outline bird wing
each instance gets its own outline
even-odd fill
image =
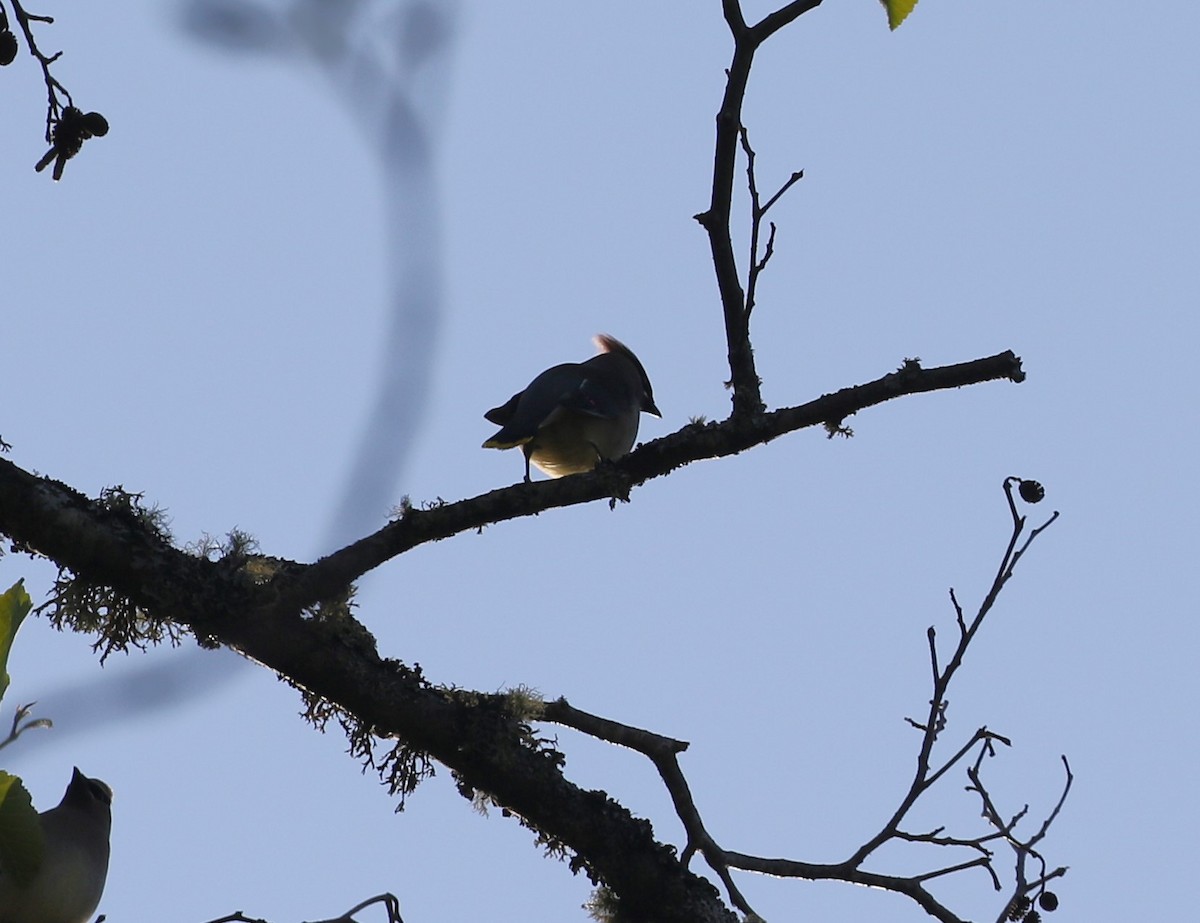
[[[505,403],[487,411],[484,415],[487,420],[499,426],[504,426],[509,423],[515,414],[523,392],[517,392]]]
[[[501,430],[484,443],[485,448],[510,448],[527,443],[534,438],[539,428],[547,423],[555,413],[574,400],[574,394],[586,380],[580,364],[566,363],[551,368],[538,375],[527,387],[504,404],[487,412],[484,418],[501,426]]]

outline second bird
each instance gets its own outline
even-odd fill
[[[530,481],[530,462],[552,478],[593,470],[601,460],[615,460],[627,454],[635,443],[642,411],[662,417],[653,399],[652,387],[643,366],[631,350],[611,336],[600,334],[594,338],[601,353],[581,363],[565,363],[546,370],[507,402],[486,412],[485,419],[503,427],[482,446],[503,449],[521,446],[525,457],[525,481]]]
[[[15,870],[0,865],[0,923],[87,923],[92,917],[103,893],[109,864],[112,790],[102,781],[86,777],[76,768],[60,804],[37,816],[43,837],[42,862],[29,881],[20,881]]]

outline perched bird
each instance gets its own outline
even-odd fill
[[[112,791],[104,782],[86,777],[76,767],[60,805],[38,815],[44,838],[43,862],[28,885],[21,886],[0,867],[0,923],[87,923],[98,905],[104,888],[109,864]]]
[[[484,448],[506,449],[521,446],[525,457],[525,482],[530,481],[530,463],[553,478],[592,470],[601,460],[615,460],[627,454],[635,443],[642,411],[662,417],[654,401],[651,384],[640,361],[622,342],[602,333],[593,339],[601,353],[581,363],[562,363],[543,372],[505,404],[487,411],[485,418],[503,428],[482,444]]]

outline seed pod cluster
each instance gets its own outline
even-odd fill
[[[1039,482],[1032,480],[1022,479],[1019,484],[1018,491],[1023,501],[1033,504],[1040,502],[1045,496],[1045,489]]]

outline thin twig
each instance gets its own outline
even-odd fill
[[[759,254],[762,221],[767,212],[803,175],[803,171],[794,172],[791,176],[763,206],[760,201],[755,168],[756,154],[749,142],[746,126],[739,126],[739,136],[742,149],[746,157],[748,187],[751,203],[751,223],[747,279],[744,310],[747,320],[755,307],[758,278],[769,262],[774,253],[774,246],[777,228],[774,222],[769,222],[769,235],[761,256]]]
[[[9,735],[0,743],[0,750],[17,740],[20,735],[28,730],[38,728],[49,728],[54,725],[49,718],[40,718],[29,721],[25,724],[21,724],[29,715],[36,702],[32,702],[26,705],[19,705],[16,710]]]
[[[946,693],[953,678],[963,661],[967,650],[1007,580],[1011,577],[1013,565],[1012,556],[1023,531],[1025,520],[1018,512],[1012,494],[1012,484],[1020,479],[1005,479],[1003,487],[1013,519],[1013,529],[991,588],[977,612],[968,625],[955,593],[951,590],[951,599],[960,631],[958,642],[948,662],[939,671],[935,665],[933,687],[927,719],[923,725],[909,718],[909,723],[923,731],[915,772],[908,791],[893,815],[877,834],[861,846],[848,861],[857,867],[873,852],[896,835],[905,817],[922,794],[952,766],[958,763],[975,744],[981,744],[979,755],[973,768],[977,774],[980,759],[993,752],[992,739],[1008,744],[1007,739],[981,728],[972,739],[938,770],[933,770],[931,763],[932,752],[942,725],[947,704]],[[931,663],[937,664],[933,629],[926,634],[930,641]],[[1057,514],[1036,531],[1041,532],[1056,518]]]
[[[1028,806],[1003,828],[997,831],[1010,845],[1014,852],[1014,872],[1015,882],[1009,903],[1020,898],[1044,889],[1046,883],[1067,874],[1067,867],[1060,867],[1048,872],[1045,859],[1035,847],[1046,835],[1050,827],[1060,814],[1071,789],[1074,778],[1066,756],[1061,756],[1066,778],[1063,789],[1054,807],[1043,821],[1039,829],[1024,843],[1010,833],[1017,821],[1027,813]],[[984,804],[984,814],[996,824],[997,814],[990,798],[976,777],[973,789],[979,794]],[[1027,880],[1025,869],[1028,858],[1033,858],[1039,862],[1042,872],[1031,880]],[[997,919],[998,923],[1007,917],[1003,910]]]
[[[52,141],[53,125],[61,117],[62,104],[58,98],[58,92],[65,98],[67,107],[73,105],[71,94],[50,72],[50,66],[61,57],[61,51],[48,56],[40,51],[30,23],[35,22],[50,24],[54,22],[53,17],[29,13],[22,6],[20,0],[11,0],[14,15],[20,25],[30,52],[40,64],[48,96],[48,105],[46,123],[45,139],[48,143]]]
[[[707,209],[695,216],[707,233],[724,315],[734,418],[752,417],[765,410],[750,340],[746,294],[740,283],[730,228],[732,198],[744,98],[754,57],[759,47],[777,31],[820,4],[820,0],[803,0],[786,4],[752,26],[747,25],[739,0],[723,0],[721,9],[734,42],[733,57],[728,67],[725,91],[717,114],[711,197]]]
[[[1024,519],[1016,513],[1007,480],[1004,487],[1014,512],[1013,529],[991,590],[969,624],[955,594],[950,592],[960,636],[948,664],[940,665],[934,627],[927,629],[933,691],[925,724],[905,719],[923,732],[917,766],[909,791],[888,823],[845,862],[833,865],[758,857],[722,849],[706,830],[676,756],[688,747],[686,743],[576,710],[562,699],[546,704],[543,717],[643,753],[653,762],[670,794],[688,839],[680,855],[684,866],[699,851],[725,885],[731,902],[746,915],[752,912],[735,885],[729,870],[735,868],[786,877],[838,880],[896,891],[912,898],[934,918],[951,923],[959,918],[922,888],[924,882],[973,868],[985,869],[997,891],[1002,888],[990,844],[1003,839],[1018,850],[1018,883],[1025,889],[1024,862],[1027,855],[1042,859],[1033,847],[1057,815],[1066,797],[1066,790],[1034,840],[1022,844],[1012,831],[1027,814],[1027,806],[1006,822],[1002,820],[980,777],[983,760],[995,754],[995,743],[1011,746],[1010,739],[983,727],[935,770],[931,761],[933,747],[945,725],[948,687],[1005,581],[1011,577],[1014,553],[1024,529]],[[971,838],[944,835],[944,826],[924,834],[905,833],[899,826],[917,800],[974,751],[976,756],[966,770],[971,789],[981,797],[990,832]],[[968,849],[978,853],[974,858],[908,877],[883,876],[863,869],[862,862],[880,846],[892,840]],[[1039,532],[1055,521],[1053,517],[1035,532]],[[1029,547],[1029,538],[1020,548]]]
[[[984,727],[977,730],[970,740],[939,769],[927,776],[922,785],[923,791],[931,787],[954,766],[978,743],[991,740],[998,740],[1010,747],[1012,743],[1006,738],[994,733]]]
[[[804,177],[803,170],[793,172],[790,176],[773,196],[762,207],[759,213],[760,217],[765,215],[776,202],[796,183]]]
[[[624,724],[577,709],[561,697],[544,705],[542,719],[566,726],[602,740],[632,749],[648,757],[657,770],[671,798],[677,815],[683,825],[687,840],[679,859],[685,867],[698,851],[721,879],[734,906],[748,916],[753,915],[753,910],[734,882],[724,858],[724,852],[706,830],[676,755],[688,749],[688,743]]]
[[[960,871],[971,868],[981,867],[986,868],[990,873],[991,869],[989,858],[984,857],[966,861],[962,863],[914,876],[912,880],[923,882],[935,878],[940,877]],[[992,877],[995,878],[994,872]]]
[[[353,915],[371,905],[381,903],[386,907],[388,923],[403,923],[400,913],[400,904],[397,898],[390,893],[386,892],[363,901],[348,910],[340,916],[328,920],[314,921],[312,923],[355,923]]]

